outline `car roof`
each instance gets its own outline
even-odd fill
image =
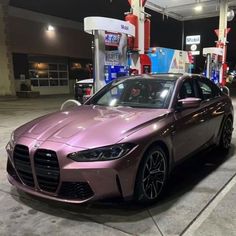
[[[121,80],[125,80],[140,79],[138,80],[143,79],[155,79],[170,80],[175,81],[183,77],[188,74],[178,73],[159,73],[155,74],[148,74],[136,75],[128,76],[121,78]]]

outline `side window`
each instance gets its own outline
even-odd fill
[[[179,93],[179,99],[182,99],[190,97],[196,97],[194,91],[193,85],[192,85],[191,81],[188,80],[183,83]]]
[[[213,89],[213,85],[212,87],[211,84],[207,82],[202,80],[198,80],[199,88],[200,86],[200,92],[201,90],[203,100],[206,100],[211,99],[215,97],[215,93]]]

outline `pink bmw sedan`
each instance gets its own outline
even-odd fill
[[[134,199],[140,202],[150,203],[156,201],[162,192],[170,172],[178,162],[198,151],[210,146],[218,146],[226,150],[230,148],[233,128],[233,108],[230,98],[209,80],[197,75],[164,74],[160,75],[127,77],[114,81],[103,88],[80,107],[53,113],[34,120],[20,127],[13,132],[6,148],[8,157],[7,168],[9,182],[17,188],[34,195],[63,202],[80,203],[88,201],[114,197],[121,197],[125,199]]]

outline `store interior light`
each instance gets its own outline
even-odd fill
[[[48,31],[53,32],[51,31],[55,31],[55,27],[51,25],[48,25],[47,30]]]
[[[198,6],[194,7],[194,10],[197,12],[201,12],[203,9],[202,5],[196,5]]]

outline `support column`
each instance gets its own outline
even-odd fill
[[[138,28],[139,36],[138,34],[139,40],[139,54],[144,54],[144,22],[145,18],[144,13],[144,8],[140,0],[133,0],[132,2],[133,14],[137,16],[138,16],[139,21]]]
[[[219,28],[219,36],[218,41],[221,42],[226,43],[227,37],[226,33],[225,32],[226,28],[227,30],[227,18],[228,4],[228,0],[221,0],[220,3],[220,11]]]
[[[0,0],[0,96],[13,95],[15,95],[15,88],[13,72],[12,53],[10,49],[10,45],[7,33],[8,21],[8,8],[9,0]]]
[[[103,31],[95,30],[94,35],[94,44],[95,48],[94,50],[95,58],[94,56],[95,63],[94,67],[95,74],[94,72],[95,77],[94,86],[94,91],[96,92],[105,85],[104,71],[105,57],[105,42],[104,44],[105,32]]]
[[[218,46],[219,47],[223,48],[222,67],[221,65],[220,76],[220,81],[221,85],[223,83],[224,85],[224,77],[225,71],[224,71],[227,66],[226,64],[225,66],[226,61],[227,47],[227,18],[228,4],[228,0],[220,0],[220,12],[219,27]]]
[[[133,60],[132,59],[133,65],[133,67],[139,70],[139,75],[141,72],[141,67],[139,55],[144,54],[144,24],[145,18],[144,9],[145,9],[143,5],[141,0],[132,0],[131,5],[132,11],[133,9],[133,14],[137,16],[139,20],[138,27],[138,32],[139,44],[139,52],[133,55],[132,54]]]
[[[182,22],[182,45],[181,46],[183,52],[185,49],[185,24],[183,20]]]

